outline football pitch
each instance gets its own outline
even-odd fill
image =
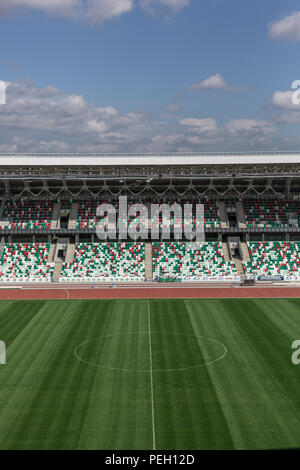
[[[300,366],[292,363],[292,342],[300,337],[300,299],[210,299],[204,300],[164,300],[0,301],[0,339],[7,344],[7,364],[0,366],[0,449],[265,449],[300,448]]]

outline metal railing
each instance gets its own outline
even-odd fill
[[[300,155],[300,151],[250,151],[248,152],[181,152],[150,153],[152,152],[146,153],[71,153],[73,152],[67,153],[0,153],[0,157],[60,157],[115,157],[133,157],[144,156],[148,157],[167,156],[175,157],[186,156],[213,156],[211,155],[220,156],[239,156],[272,155]]]

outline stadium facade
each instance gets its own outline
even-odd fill
[[[300,152],[254,152],[250,153],[142,154],[0,154],[0,205],[1,249],[0,282],[108,282],[117,281],[142,282],[154,280],[201,281],[239,281],[245,279],[276,279],[297,281],[300,277],[300,255],[297,250],[300,239]],[[205,240],[192,255],[186,239],[174,239],[174,225],[183,222],[173,215],[169,239],[151,240],[149,235],[142,239],[101,242],[95,233],[98,222],[97,207],[102,203],[111,203],[118,211],[119,196],[126,196],[129,204],[140,203],[148,207],[151,203],[164,204],[204,204],[204,223]],[[163,228],[164,220],[160,217],[146,222],[147,235],[154,223]],[[135,224],[138,233],[140,222],[138,213],[128,217],[128,223]]]

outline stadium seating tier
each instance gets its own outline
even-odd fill
[[[244,262],[244,268],[246,277],[271,276],[283,276],[296,277],[300,275],[299,244],[294,242],[275,242],[249,242],[248,246],[250,258],[250,262]]]
[[[76,244],[73,263],[64,264],[62,270],[59,281],[63,282],[68,281],[90,281],[94,282],[105,281],[145,281],[145,247],[144,243],[122,242],[119,243],[111,242],[105,243],[82,243]]]
[[[50,245],[45,243],[12,243],[8,244],[5,244],[0,261],[0,280],[3,282],[9,281],[20,282],[47,281],[51,281],[52,279],[54,268],[54,264],[47,261],[49,252]]]
[[[221,244],[216,242],[200,243],[174,242],[161,242],[153,244],[153,274],[154,278],[167,278],[174,277],[180,280],[187,278],[200,277],[198,278],[211,277],[221,278],[238,276],[235,264],[230,262],[226,262],[223,254]]]

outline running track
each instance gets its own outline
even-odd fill
[[[44,299],[161,299],[165,298],[170,299],[195,298],[300,298],[300,287],[219,287],[201,287],[197,288],[193,287],[181,288],[171,287],[159,288],[161,287],[142,288],[144,287],[126,288],[107,288],[59,288],[45,289],[41,288],[35,289],[30,288],[16,289],[0,289],[0,299],[5,300],[21,300]]]

